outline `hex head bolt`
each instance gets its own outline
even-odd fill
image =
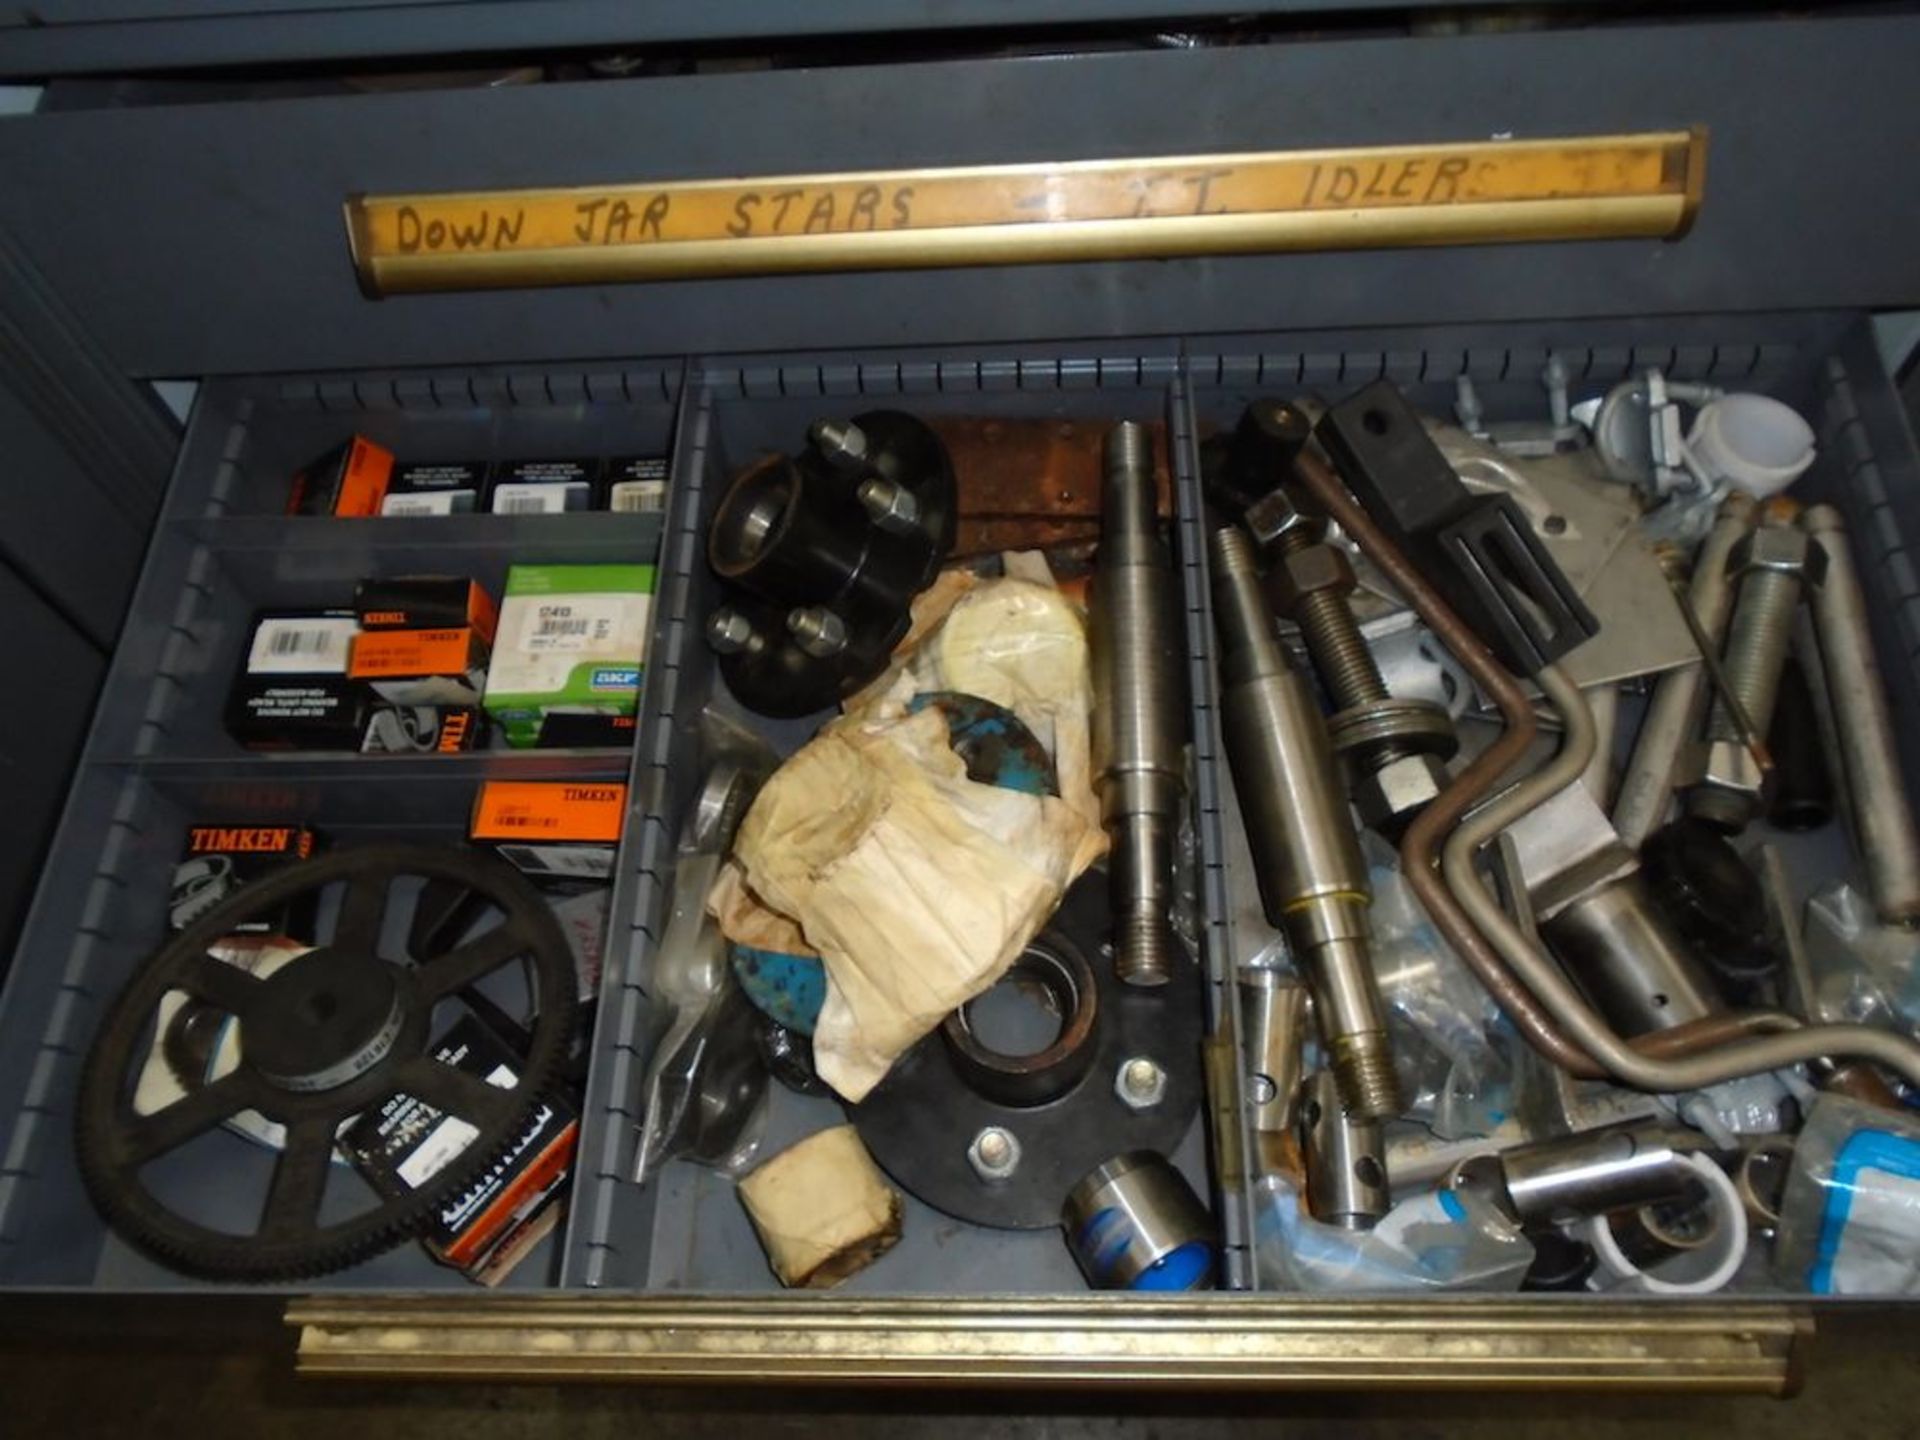
[[[1355,777],[1353,797],[1368,825],[1386,834],[1395,835],[1448,781],[1443,761],[1458,747],[1448,715],[1436,705],[1393,698],[1354,616],[1349,598],[1357,582],[1344,552],[1320,539],[1319,527],[1292,507],[1280,490],[1263,502],[1268,540],[1279,555],[1268,593],[1280,610],[1298,626],[1311,660],[1338,711],[1332,722],[1335,747],[1344,753]]]

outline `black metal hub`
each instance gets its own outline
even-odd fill
[[[952,545],[957,523],[956,485],[951,459],[937,435],[920,420],[903,412],[881,410],[853,417],[865,448],[859,455],[826,453],[817,439],[793,455],[768,455],[734,476],[717,504],[708,532],[708,563],[725,588],[723,604],[751,633],[721,655],[721,672],[733,694],[756,712],[781,718],[809,714],[833,705],[878,675],[907,629],[911,599],[931,582]],[[916,518],[891,528],[880,523],[859,498],[867,481],[895,487],[909,498]],[[795,611],[826,612],[845,634],[809,648],[789,627]]]
[[[1011,973],[1052,996],[1062,1024],[1060,1036],[1036,1055],[1009,1058],[981,1044],[965,1016],[953,1017],[904,1056],[851,1116],[875,1160],[904,1188],[928,1204],[962,1220],[999,1228],[1038,1229],[1059,1225],[1062,1204],[1074,1184],[1118,1151],[1143,1148],[1172,1153],[1192,1125],[1201,1097],[1202,996],[1198,967],[1183,946],[1175,945],[1170,983],[1150,990],[1123,984],[1098,956],[1111,927],[1106,874],[1097,869],[1081,877]],[[1021,1157],[1010,1176],[984,1181],[967,1158],[972,1139],[989,1126],[1006,1130],[1017,1141]],[[1164,1092],[1150,1105],[1129,1105],[1115,1084],[1123,1061],[1150,1060],[1165,1076]]]
[[[76,1115],[76,1159],[96,1207],[116,1231],[173,1269],[225,1282],[291,1280],[339,1269],[391,1247],[417,1231],[445,1199],[493,1163],[560,1075],[574,1028],[576,977],[566,941],[545,901],[517,871],[496,857],[457,847],[395,844],[346,849],[290,867],[234,892],[140,967],[106,1012],[82,1071]],[[415,1190],[385,1197],[330,1195],[336,1137],[351,1120],[405,1093],[471,1125],[476,1135],[457,1157]],[[485,999],[472,988],[505,966],[521,969],[530,1003],[513,1022],[523,1033],[514,1087],[501,1088],[434,1058],[429,1048],[435,1006],[458,999],[478,1010]],[[235,1137],[231,1149],[197,1144],[246,1111],[284,1128],[285,1141],[266,1178],[255,1230],[242,1234],[177,1209],[154,1175],[192,1144],[192,1162],[217,1170],[200,1189],[258,1185],[258,1148]],[[211,953],[224,938],[297,896],[337,886],[342,890],[332,936],[263,980]],[[387,958],[379,948],[396,884],[408,876],[472,892],[474,922],[498,910],[494,928],[412,940],[401,958]],[[154,1043],[161,1044],[186,1094],[150,1114],[134,1109],[134,1081]],[[238,1062],[228,1073],[211,1077],[207,1065],[228,1016],[238,1021]],[[154,1018],[164,997],[180,994],[194,1020],[155,1039]]]
[[[992,1048],[976,1034],[973,1013],[977,1000],[962,1006],[946,1018],[941,1033],[951,1051],[953,1067],[974,1091],[992,1100],[1012,1106],[1037,1106],[1059,1098],[1085,1075],[1095,1056],[1094,1033],[1098,1010],[1097,988],[1092,968],[1077,947],[1056,930],[1037,938],[1015,961],[1003,983],[1036,984],[1047,997],[1051,1011],[1061,1017],[1060,1033],[1053,1041],[1031,1054],[1009,1055]]]
[[[260,995],[240,1016],[243,1051],[265,1080],[286,1090],[311,1093],[339,1088],[388,1057],[400,1033],[404,1014],[399,970],[372,955],[318,949],[297,958],[261,983]]]

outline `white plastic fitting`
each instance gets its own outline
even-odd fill
[[[1701,408],[1686,441],[1690,467],[1709,490],[1740,489],[1762,500],[1785,489],[1809,467],[1815,456],[1815,434],[1805,420],[1788,405],[1761,394],[1736,393],[1724,395]]]
[[[1654,1294],[1695,1295],[1715,1293],[1731,1282],[1746,1256],[1749,1234],[1746,1211],[1733,1180],[1708,1157],[1696,1154],[1682,1157],[1708,1189],[1717,1224],[1711,1236],[1695,1250],[1682,1251],[1643,1271],[1624,1256],[1604,1216],[1591,1217],[1582,1227],[1599,1263],[1589,1284],[1595,1289]]]

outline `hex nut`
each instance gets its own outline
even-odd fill
[[[1445,763],[1436,755],[1402,756],[1375,770],[1356,776],[1350,795],[1364,823],[1375,832],[1394,839],[1419,812],[1445,789],[1452,779]]]
[[[1766,779],[1749,747],[1741,741],[1727,739],[1708,742],[1702,774],[1686,798],[1687,812],[1730,831],[1742,830],[1761,811],[1765,799]]]
[[[817,659],[830,659],[845,649],[850,639],[847,623],[836,613],[823,607],[796,607],[787,614],[787,628],[797,645],[807,654]]]
[[[1817,586],[1825,578],[1826,554],[1805,532],[1793,526],[1763,525],[1742,539],[1728,559],[1728,575],[1736,578],[1753,571],[1764,570],[1800,577]]]
[[[1158,1063],[1147,1057],[1136,1056],[1123,1059],[1116,1070],[1114,1086],[1117,1097],[1132,1110],[1146,1110],[1158,1105],[1164,1097],[1167,1087],[1167,1074]]]
[[[715,652],[724,655],[734,654],[750,649],[758,637],[752,622],[743,614],[728,607],[721,607],[710,616],[706,631],[708,643]]]
[[[1005,1180],[1017,1171],[1021,1157],[1021,1147],[1012,1132],[997,1126],[988,1126],[976,1134],[967,1151],[968,1162],[980,1179],[989,1182]]]
[[[856,497],[874,523],[883,530],[896,535],[912,534],[919,526],[920,512],[917,500],[912,492],[892,481],[881,477],[871,477],[860,482],[856,490]]]
[[[1323,592],[1347,595],[1355,589],[1355,576],[1346,553],[1337,546],[1319,543],[1280,556],[1269,572],[1267,583],[1268,598],[1282,613],[1291,614],[1306,595]]]
[[[809,439],[822,456],[838,469],[857,471],[865,466],[869,449],[867,438],[862,430],[852,422],[822,418],[813,422],[808,431]]]
[[[1276,488],[1254,502],[1245,512],[1244,520],[1246,527],[1257,544],[1264,547],[1278,542],[1287,535],[1298,531],[1307,533],[1313,540],[1319,541],[1326,527],[1321,519],[1301,511],[1284,488]]]

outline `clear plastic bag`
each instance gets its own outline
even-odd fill
[[[1393,1291],[1517,1292],[1534,1258],[1534,1245],[1484,1199],[1467,1191],[1425,1191],[1400,1202],[1370,1231],[1348,1231],[1312,1219],[1292,1184],[1280,1175],[1268,1175],[1256,1188],[1256,1262],[1263,1287],[1318,1294]]]
[[[760,1015],[727,973],[720,989],[669,1049],[663,1046],[649,1079],[648,1103],[636,1180],[643,1183],[660,1165],[671,1159],[683,1159],[733,1176],[742,1173],[756,1157],[765,1131],[769,1069],[759,1041]]]
[[[1868,1105],[1828,1093],[1815,1102],[1797,1143],[1783,1199],[1775,1257],[1776,1273],[1788,1288],[1832,1295],[1920,1295],[1920,1121],[1909,1114]]]
[[[707,913],[707,899],[750,799],[777,762],[766,742],[712,712],[702,715],[702,747],[708,762],[702,786],[683,821],[674,872],[673,911],[652,958],[649,988],[661,1025],[646,1078],[635,1181],[644,1184],[665,1162],[680,1157],[735,1174],[753,1159],[763,1129],[768,1077],[756,1034],[758,1013],[743,994],[728,962],[726,939]]]
[[[1396,866],[1373,865],[1372,954],[1394,1041],[1396,1064],[1407,1100],[1404,1117],[1420,1121],[1442,1140],[1489,1133],[1513,1110],[1513,1066],[1489,1027],[1494,1017],[1485,994],[1432,924]]]
[[[1816,993],[1808,999],[1818,1018],[1835,1023],[1877,1024],[1920,1035],[1920,933],[1879,923],[1870,899],[1847,884],[1838,884],[1818,893],[1808,903],[1806,915],[1806,945]]]

